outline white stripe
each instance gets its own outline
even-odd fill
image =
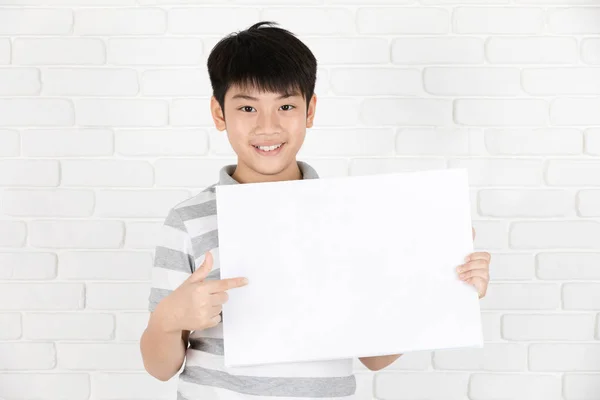
[[[216,198],[216,194],[209,191],[204,192],[202,191],[196,195],[176,205],[174,208],[178,209],[181,208],[201,204]]]
[[[190,338],[201,338],[205,337],[210,338],[214,338],[223,339],[223,335],[222,324],[218,324],[217,326],[199,331],[192,331],[190,334]]]
[[[197,237],[215,230],[217,230],[217,214],[196,218],[185,221],[185,224],[189,233],[191,237]]]
[[[226,367],[224,364],[224,357],[219,355],[212,354],[188,348],[186,355],[186,367],[196,366],[228,373],[232,375],[259,377],[345,377],[353,374],[353,364],[352,359],[346,359],[316,362],[294,363],[268,364],[252,366],[238,367]]]
[[[152,288],[174,290],[180,286],[191,274],[173,270],[163,268],[154,266],[152,269]]]
[[[356,394],[351,396],[339,397],[329,397],[325,398],[321,397],[317,398],[311,397],[299,397],[259,396],[243,394],[220,388],[201,385],[189,382],[179,379],[178,391],[188,400],[202,400],[206,399],[215,400],[264,400],[268,398],[270,400],[359,400]]]
[[[187,254],[191,255],[192,253],[191,245],[189,237],[186,233],[176,228],[166,225],[164,225],[161,230],[161,235],[159,245],[167,248],[183,252]]]
[[[220,257],[219,248],[217,247],[210,250],[210,251],[213,257],[213,266],[211,270],[212,271],[213,270],[220,269]],[[202,254],[195,258],[195,264],[196,268],[199,268],[202,264],[203,263],[205,258],[205,254]]]

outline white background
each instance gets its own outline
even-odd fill
[[[311,47],[319,61],[317,117],[300,158],[313,164],[324,177],[460,166],[469,169],[477,249],[492,252],[492,284],[482,304],[486,349],[410,354],[376,374],[356,363],[360,399],[529,399],[596,399],[600,390],[600,349],[597,312],[600,300],[600,2],[596,0],[464,0],[464,4],[448,0],[327,0],[224,1],[188,0],[0,0],[0,397],[8,399],[174,399],[175,381],[161,384],[144,373],[137,342],[145,324],[152,252],[158,229],[170,207],[216,181],[219,167],[235,160],[223,133],[214,132],[209,112],[210,87],[204,61],[218,38],[262,20],[274,20],[296,33]]]

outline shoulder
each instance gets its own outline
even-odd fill
[[[169,212],[169,217],[175,220],[179,220],[183,222],[193,219],[214,214],[216,214],[216,202],[215,185],[211,185],[199,193],[173,206]]]

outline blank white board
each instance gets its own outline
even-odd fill
[[[402,353],[413,351],[483,346],[479,301],[475,288],[459,280],[456,269],[473,250],[468,179],[466,169],[443,170],[363,176],[217,186],[217,212],[221,278],[248,277],[249,285],[229,291],[229,300],[223,307],[224,358],[226,366],[243,366],[276,363],[328,360]]]

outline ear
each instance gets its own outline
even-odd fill
[[[210,106],[212,117],[217,130],[222,131],[226,129],[224,114],[222,109],[216,98],[213,95],[211,98]]]
[[[314,93],[309,103],[307,113],[307,118],[306,127],[308,128],[312,128],[314,121],[314,120],[316,109],[317,96]]]

